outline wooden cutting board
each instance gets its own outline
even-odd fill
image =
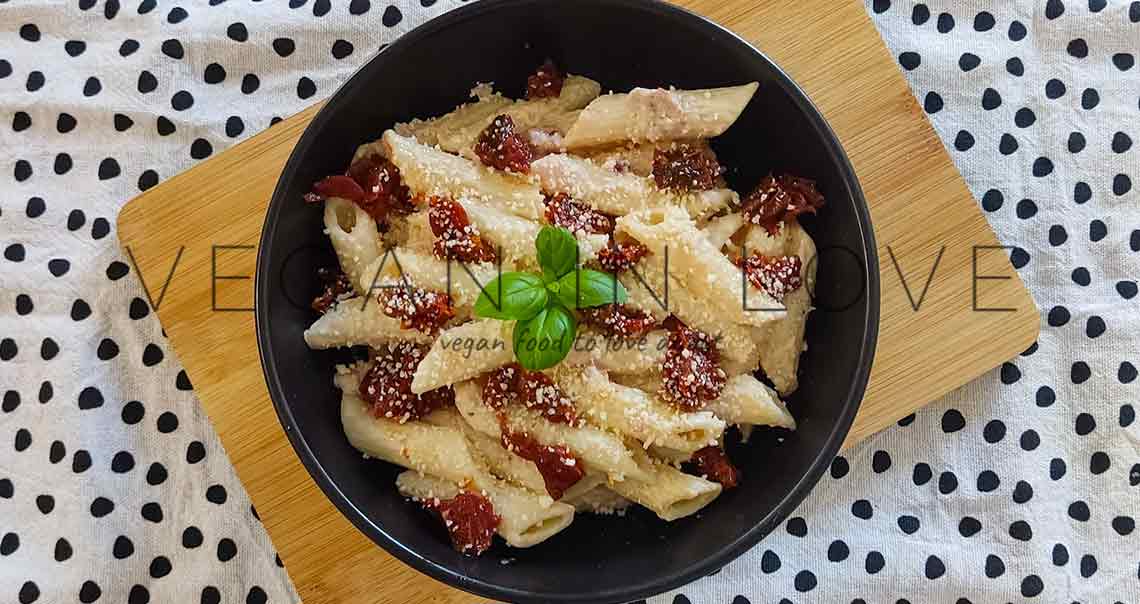
[[[1008,250],[985,248],[999,245],[966,186],[922,112],[859,0],[800,0],[796,2],[756,2],[752,0],[687,0],[682,4],[734,30],[772,57],[806,90],[838,134],[856,170],[869,203],[878,242],[882,280],[881,329],[869,389],[846,444],[860,440],[1021,352],[1035,340],[1040,322],[1037,308],[1008,262]],[[150,190],[128,204],[119,216],[118,230],[173,345],[304,601],[310,604],[361,602],[471,602],[474,598],[421,575],[376,547],[338,512],[310,478],[290,446],[273,411],[259,365],[252,309],[255,254],[266,205],[286,158],[318,107],[312,107]]]

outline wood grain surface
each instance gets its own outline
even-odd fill
[[[855,168],[869,202],[879,248],[882,281],[881,330],[870,385],[847,444],[860,440],[1021,352],[1036,339],[1039,314],[1002,250],[974,249],[999,244],[858,0],[800,0],[796,2],[756,2],[752,0],[690,0],[680,3],[732,29],[770,55],[806,90],[837,132]],[[349,524],[318,489],[294,454],[274,414],[260,369],[252,311],[217,312],[213,308],[248,309],[252,304],[254,260],[265,208],[284,162],[317,107],[312,107],[130,201],[118,218],[118,234],[133,260],[178,355],[305,603],[381,602],[398,604],[472,602],[475,598],[430,579],[386,554]],[[976,306],[1009,308],[1012,312],[976,312]],[[238,278],[211,280],[211,270]],[[975,274],[1002,277],[975,281]]]

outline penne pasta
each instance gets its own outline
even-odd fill
[[[725,362],[725,369],[730,375],[742,371],[754,371],[759,364],[759,345],[756,340],[755,329],[730,322],[723,314],[711,310],[708,303],[699,298],[675,277],[669,264],[668,283],[667,289],[665,263],[653,255],[636,264],[633,271],[628,271],[620,275],[619,279],[629,294],[629,304],[654,316],[658,321],[662,321],[672,313],[686,324],[716,338],[717,346]]]
[[[355,152],[352,159],[353,163],[361,159],[375,155],[386,157],[386,151],[381,141],[377,140],[360,145]]]
[[[493,91],[489,84],[482,83],[475,86],[470,93],[470,97],[476,100],[461,105],[447,114],[427,120],[417,119],[394,125],[393,130],[403,137],[414,137],[422,144],[430,146],[438,146],[450,152],[456,152],[458,149],[450,148],[441,140],[453,137],[458,133],[466,133],[477,127],[480,130],[504,108],[512,104],[511,100]]]
[[[411,387],[413,392],[418,394],[473,378],[514,361],[512,332],[515,322],[492,319],[477,319],[443,331],[433,343],[427,354],[421,361],[414,376]]]
[[[618,436],[591,426],[574,427],[567,424],[552,423],[535,412],[516,405],[510,405],[503,411],[506,424],[511,430],[527,432],[540,443],[564,446],[580,459],[588,472],[601,472],[607,474],[611,480],[622,480],[636,476],[643,476],[630,451]],[[501,431],[499,420],[491,409],[483,403],[479,387],[474,382],[465,382],[455,386],[456,405],[463,417],[475,430],[497,438]]]
[[[623,339],[605,335],[593,329],[580,329],[574,345],[563,363],[568,366],[594,365],[606,371],[623,374],[659,371],[663,361],[668,333],[663,330],[655,330],[638,339]]]
[[[754,82],[742,86],[688,91],[676,90],[636,88],[629,93],[604,95],[599,97],[586,106],[578,120],[565,136],[566,148],[573,149],[619,143],[624,141],[651,142],[684,139],[710,138],[720,135],[734,123],[752,98],[759,85]]]
[[[459,492],[458,484],[482,493],[491,501],[501,521],[498,531],[508,543],[517,547],[529,547],[551,536],[570,524],[573,517],[573,507],[508,484],[493,477],[472,455],[462,434],[454,429],[413,422],[403,424],[371,417],[365,404],[349,390],[342,395],[341,418],[346,436],[352,445],[366,455],[405,467],[421,476],[432,477],[435,481],[419,483],[432,485],[432,493],[417,490],[406,482],[401,492],[409,496],[450,498]],[[444,485],[450,485],[455,491],[444,490]]]
[[[784,404],[773,391],[750,374],[740,374],[729,379],[719,398],[709,403],[705,408],[729,424],[775,426],[795,430],[796,422]]]
[[[783,224],[775,235],[770,234],[763,226],[749,225],[744,240],[743,249],[731,250],[738,255],[742,252],[747,255],[752,255],[757,253],[767,256],[780,256],[786,254],[793,229],[787,224]]]
[[[424,343],[432,341],[433,337],[420,331],[402,329],[400,320],[388,316],[383,313],[381,304],[376,300],[363,297],[354,297],[339,302],[311,325],[304,333],[305,342],[310,348],[319,349],[365,345],[375,348],[380,348],[391,342],[399,340],[411,340]]]
[[[439,335],[420,364],[412,384],[413,392],[420,393],[467,380],[514,362],[513,345],[514,322],[491,319],[478,319],[446,330]],[[663,359],[667,334],[664,330],[656,330],[645,336],[644,342],[607,339],[596,331],[584,330],[579,335],[571,352],[564,361],[569,366],[594,365],[616,373],[634,373],[648,371],[659,371]]]
[[[714,249],[721,250],[731,239],[744,225],[744,218],[741,213],[736,212],[715,218],[709,221],[702,230]]]
[[[463,105],[446,115],[426,121],[418,120],[396,126],[394,130],[402,136],[412,136],[425,145],[436,146],[445,151],[473,158],[472,148],[481,132],[499,115],[510,115],[518,132],[534,129],[549,130],[565,134],[577,120],[579,111],[600,95],[600,85],[595,81],[585,77],[570,75],[566,79],[558,97],[513,101],[491,91],[489,86],[476,87],[471,93],[478,101]]]
[[[551,194],[561,192],[567,193],[576,200],[587,204],[604,213],[622,215],[650,208],[672,206],[682,207],[693,219],[701,220],[727,207],[739,206],[739,196],[729,189],[718,189],[681,193],[659,189],[650,178],[626,173],[620,173],[582,158],[564,154],[553,154],[541,158],[531,163],[531,172],[538,179],[543,191]]]
[[[795,420],[788,411],[786,406],[773,391],[750,374],[744,373],[729,378],[720,396],[706,405],[704,409],[728,424],[774,426],[795,430],[796,426]],[[635,375],[615,376],[615,381],[623,385],[649,393],[659,392],[661,388],[661,375]],[[693,452],[677,449],[663,444],[659,447],[653,449],[654,454],[679,463],[688,459]]]
[[[565,501],[575,506],[576,512],[585,512],[606,515],[623,515],[632,502],[605,486],[604,481],[592,489],[581,494],[572,501]]]
[[[391,248],[377,258],[361,272],[359,286],[362,291],[374,294],[386,287],[410,285],[439,292],[449,293],[454,307],[466,310],[475,304],[484,287],[499,275],[501,267],[491,263],[467,264],[442,260],[429,253],[419,252],[405,248],[401,249]]]
[[[664,520],[671,521],[693,514],[713,501],[722,491],[721,485],[699,477],[683,473],[672,465],[655,460],[648,453],[636,447],[633,452],[640,470],[644,478],[631,477],[619,482],[611,481],[608,487],[618,494],[651,510]]]
[[[781,394],[786,395],[795,391],[798,386],[798,368],[801,354],[806,346],[805,333],[807,316],[812,308],[811,292],[815,289],[816,265],[816,249],[813,241],[798,223],[785,224],[781,231],[787,231],[783,254],[799,256],[802,264],[801,274],[803,285],[786,296],[784,302],[787,308],[786,316],[761,329],[758,339],[760,343],[759,354],[760,366]]]
[[[784,315],[783,306],[745,280],[742,272],[709,241],[684,212],[677,208],[655,208],[621,216],[616,222],[618,232],[626,233],[650,249],[653,254],[663,256],[668,249],[670,277],[674,275],[710,310],[719,313],[725,320],[744,325],[759,326]]]
[[[461,417],[456,409],[436,410],[424,418],[426,423],[454,428],[463,434],[475,455],[479,457],[495,476],[539,494],[546,493],[546,483],[534,462],[525,459],[509,451],[501,445],[500,440],[476,430]],[[580,480],[565,491],[559,501],[572,504],[585,493],[606,482],[605,473],[592,472],[587,474]]]
[[[341,267],[352,283],[358,287],[357,292],[364,293],[368,288],[359,289],[359,285],[368,266],[381,256],[382,252],[381,238],[375,221],[357,205],[347,200],[335,198],[326,201],[324,209],[325,232],[329,236]]]
[[[431,230],[428,211],[425,209],[408,215],[402,219],[391,221],[392,231],[397,232],[396,244],[391,247],[403,248],[422,255],[432,255],[436,238]]]
[[[532,220],[539,220],[544,214],[543,195],[538,186],[521,176],[497,171],[438,149],[421,144],[414,139],[401,136],[390,130],[384,133],[382,140],[391,161],[399,168],[403,181],[413,192],[427,195],[448,196],[454,198],[471,197],[520,217]]]
[[[557,385],[571,398],[581,414],[590,422],[598,426],[638,440],[646,447],[657,445],[680,451],[692,452],[718,441],[726,424],[709,412],[681,412],[662,401],[654,394],[612,382],[605,373],[593,366],[581,368],[567,368],[555,372]]]
[[[496,531],[511,546],[525,548],[539,544],[569,526],[573,520],[575,509],[572,505],[561,502],[543,503],[542,497],[507,484],[494,482],[479,489],[492,503],[495,512],[501,519]],[[397,475],[396,486],[401,494],[414,500],[425,501],[454,498],[462,490],[454,483],[445,479],[409,470]]]

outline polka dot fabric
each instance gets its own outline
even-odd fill
[[[135,273],[113,235],[114,218],[124,201],[327,95],[377,48],[454,3],[302,0],[285,2],[69,0],[57,3],[0,3],[0,159],[0,377],[0,602],[292,602],[298,599],[162,333]],[[1123,0],[866,0],[869,14],[1001,239],[1042,310],[1041,339],[1017,358],[835,459],[810,498],[763,543],[715,575],[651,600],[655,604],[786,602],[1140,602],[1140,535],[1135,529],[1140,482],[1135,405],[1140,396],[1137,280],[1140,275],[1140,200],[1132,185],[1140,173],[1135,147],[1140,100],[1135,60],[1140,44],[1140,3]]]
[[[1117,0],[867,0],[867,10],[912,89],[999,236],[1042,312],[1040,339],[1018,357],[836,458],[816,489],[787,522],[751,552],[713,576],[649,601],[653,604],[850,602],[854,603],[1140,602],[1140,534],[1134,529],[1140,512],[1140,427],[1135,420],[1140,391],[1140,304],[1136,296],[1140,265],[1140,199],[1132,184],[1140,175],[1140,157],[1132,143],[1140,134],[1140,81],[1134,65],[1140,46],[1140,2]]]
[[[128,256],[120,250],[113,226],[123,202],[325,96],[381,46],[442,10],[411,2],[248,1],[62,0],[58,2],[0,2],[0,284],[0,603],[285,603],[299,600],[159,325]],[[147,283],[156,298],[162,284]]]

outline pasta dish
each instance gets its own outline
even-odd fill
[[[323,205],[323,225],[339,260],[339,270],[322,271],[325,288],[312,304],[320,316],[303,335],[309,348],[367,350],[367,358],[336,367],[341,419],[348,441],[366,456],[407,468],[395,479],[398,491],[439,517],[457,551],[476,556],[492,546],[495,534],[512,547],[532,547],[569,526],[576,513],[620,514],[639,504],[667,522],[693,514],[744,479],[724,451],[725,431],[735,426],[747,437],[755,425],[794,430],[796,422],[781,399],[797,389],[797,370],[815,278],[814,245],[796,217],[821,208],[824,200],[813,181],[785,174],[770,175],[744,196],[730,189],[709,141],[731,127],[754,96],[758,83],[704,90],[645,89],[603,94],[597,81],[563,72],[548,61],[529,77],[525,99],[513,100],[480,83],[469,101],[443,116],[397,124],[357,150],[345,173],[322,178],[304,198]]]

